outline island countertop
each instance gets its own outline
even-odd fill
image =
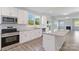
[[[59,30],[55,31],[51,31],[45,32],[43,34],[53,35],[58,36],[65,36],[68,32],[69,34],[69,30]]]

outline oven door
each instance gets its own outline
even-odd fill
[[[2,36],[1,42],[2,40],[1,45],[3,47],[8,46],[19,42],[19,35],[15,35],[15,36],[3,37]]]

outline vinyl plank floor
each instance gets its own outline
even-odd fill
[[[39,38],[34,40],[33,40],[29,42],[27,42],[17,46],[7,50],[8,51],[44,51],[43,47],[42,46],[42,37]]]

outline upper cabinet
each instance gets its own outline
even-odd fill
[[[26,10],[18,9],[18,24],[27,24],[28,16],[28,12]]]
[[[2,7],[2,11],[1,9],[2,13],[2,16],[10,16],[10,8],[8,7]]]
[[[0,15],[3,16],[16,17],[18,18],[18,24],[27,24],[28,16],[28,11],[22,9],[11,7],[1,7],[0,10]],[[0,22],[1,24],[1,20],[0,18]]]
[[[18,17],[18,9],[16,8],[10,8],[10,15],[14,17]]]
[[[8,16],[17,17],[18,13],[18,12],[17,8],[7,7],[3,7],[1,8],[2,12],[2,16]]]

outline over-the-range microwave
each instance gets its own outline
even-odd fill
[[[17,24],[17,18],[15,17],[2,17],[2,24]]]

